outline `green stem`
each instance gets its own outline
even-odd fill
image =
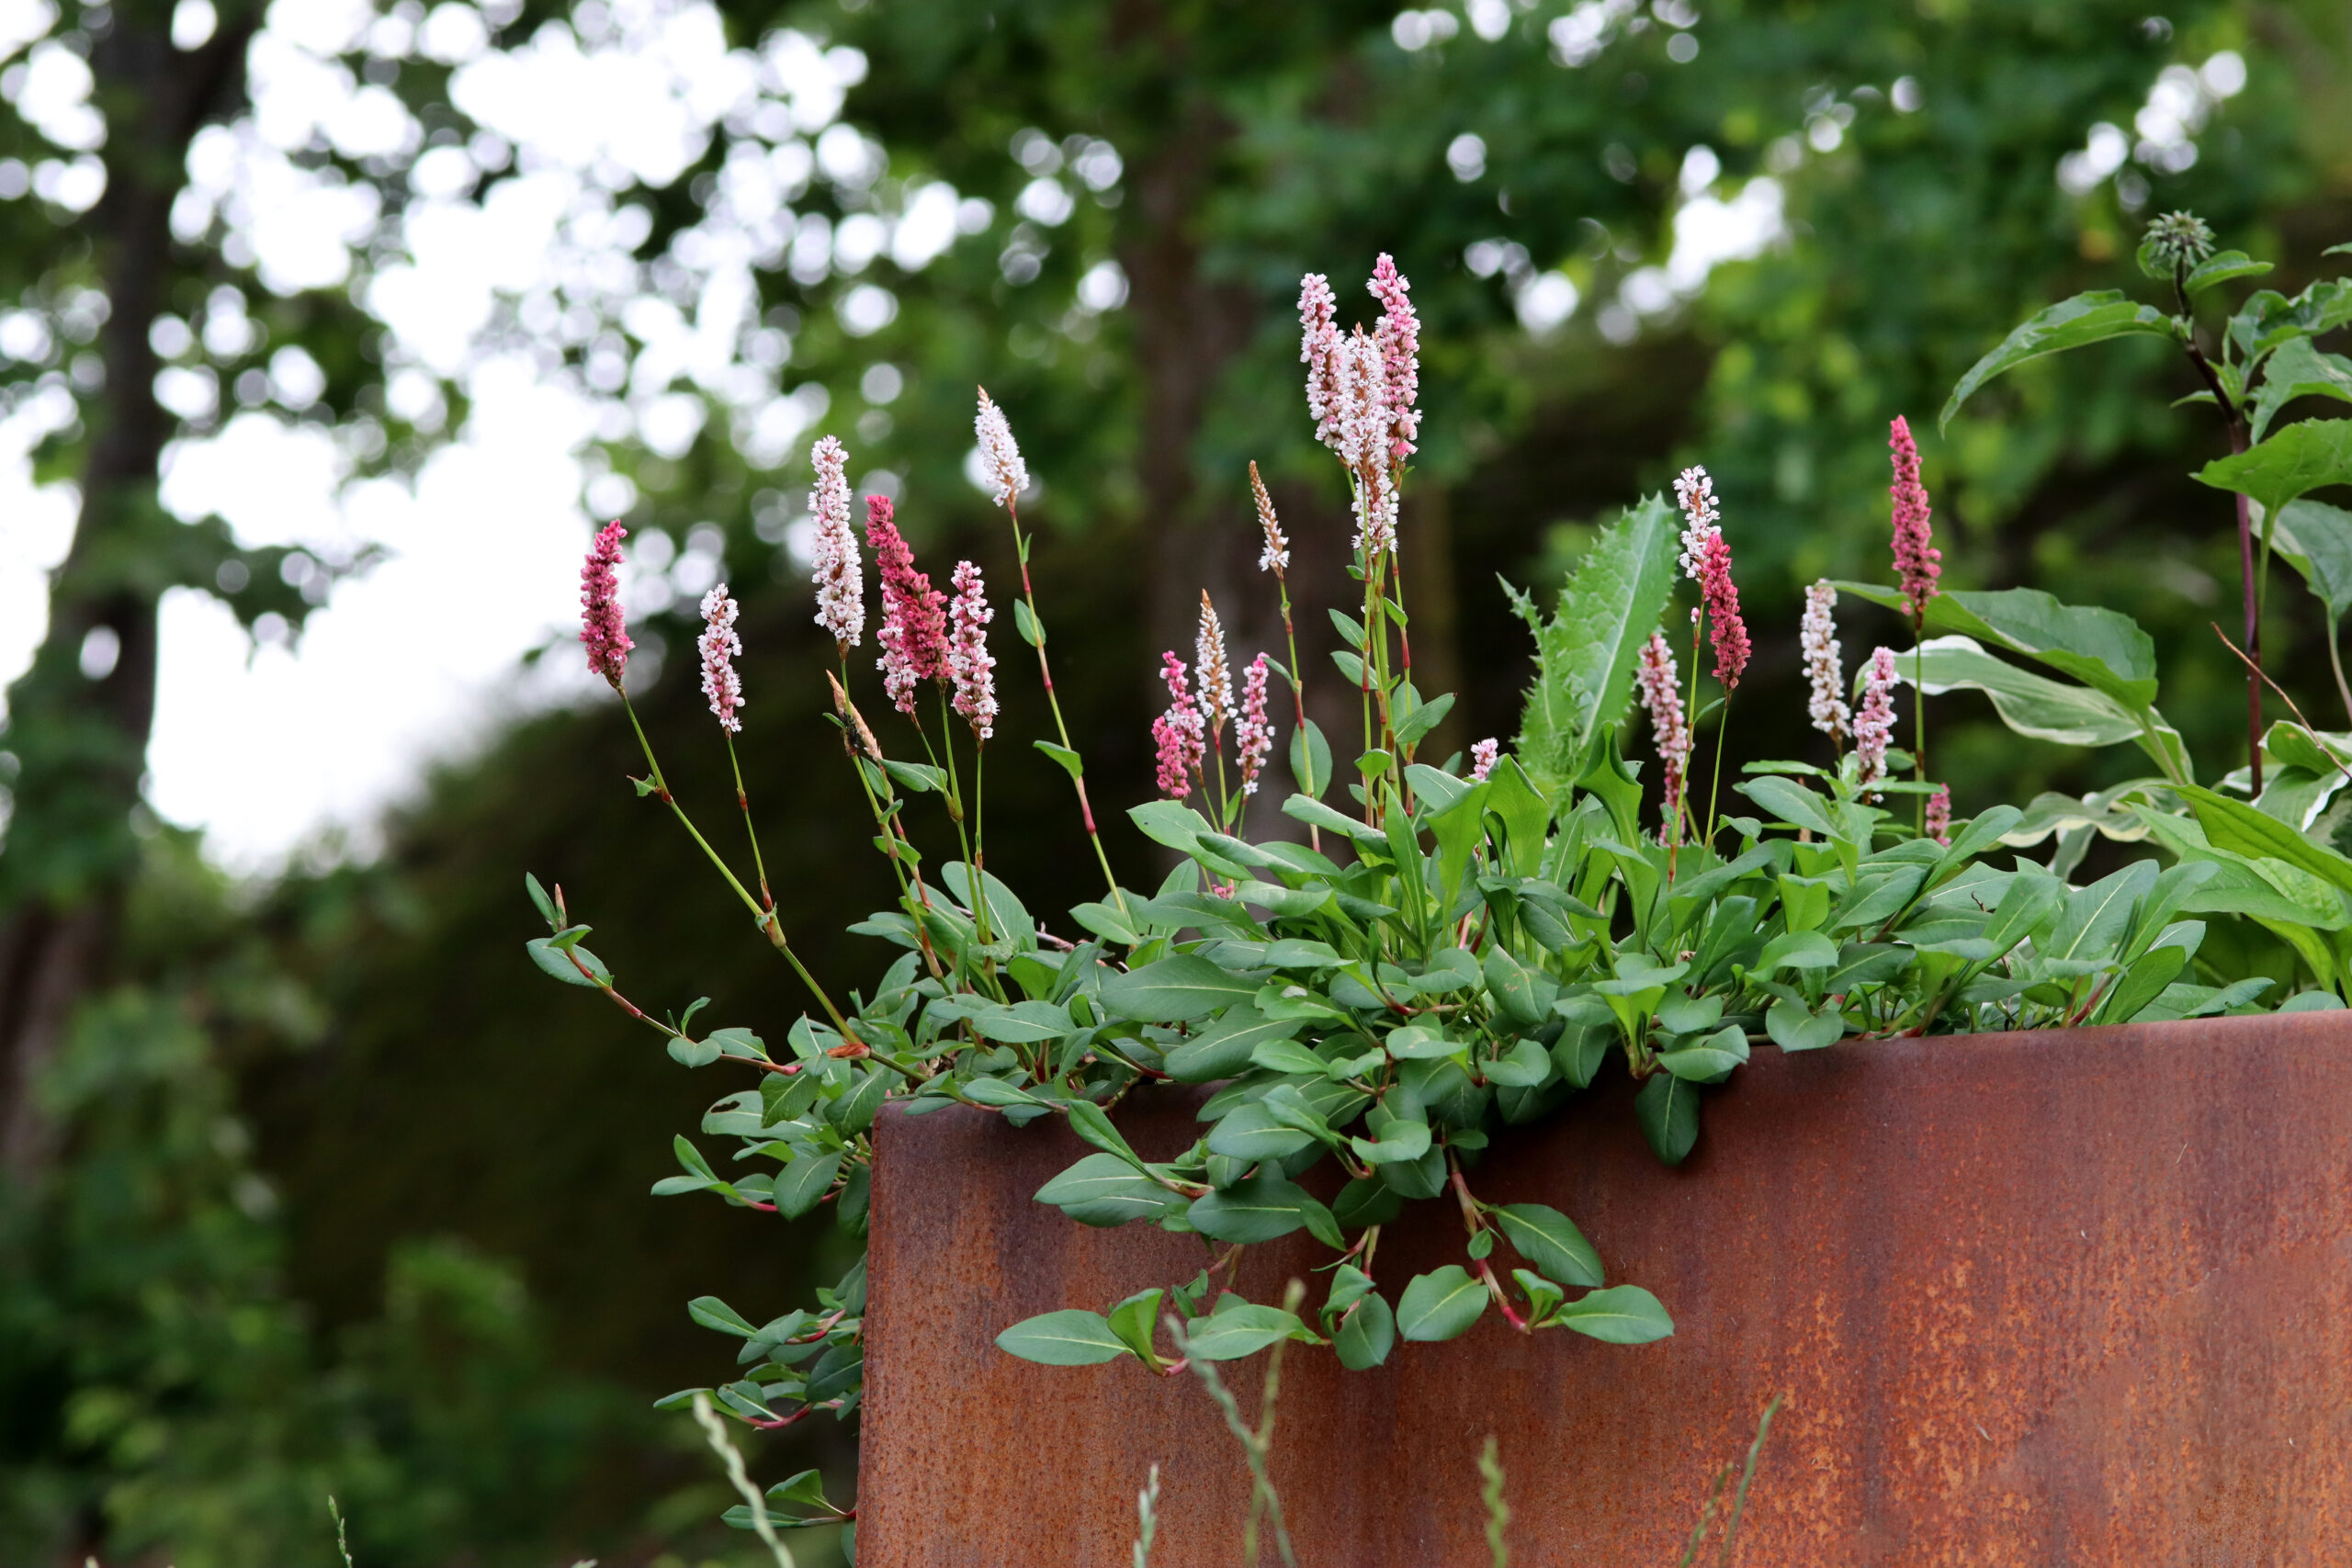
[[[762,901],[767,908],[774,908],[774,899],[764,871],[763,862],[748,805],[748,797],[742,782],[740,766],[731,733],[723,729],[737,797],[753,857],[756,875]]]
[[[1293,686],[1299,758],[1306,776],[1298,781],[1300,788],[1310,796],[1319,798],[1319,793],[1312,774],[1313,754],[1303,699],[1303,671],[1299,665],[1291,605],[1287,593],[1286,574],[1277,571],[1277,578],[1289,662],[1290,682]],[[1310,846],[1319,853],[1319,829],[1309,823]],[[2352,696],[2346,696],[2347,714],[2352,714]]]
[[[1709,813],[1704,842],[1709,851],[1713,852],[1713,840],[1716,827],[1716,811],[1724,751],[1727,739],[1728,703],[1731,694],[1727,689],[1718,718],[1718,739],[1711,785]]]

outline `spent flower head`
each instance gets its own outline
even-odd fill
[[[1805,607],[1801,623],[1801,644],[1810,692],[1808,712],[1813,727],[1830,738],[1840,750],[1850,733],[1851,713],[1846,699],[1841,650],[1834,619],[1835,590],[1826,580],[1818,580],[1805,590]]]
[[[2152,255],[2167,273],[2197,265],[2213,254],[2214,236],[2211,227],[2201,219],[2187,210],[2177,210],[2155,218],[2149,225],[2143,241]]]
[[[990,739],[999,707],[993,686],[993,669],[996,661],[987,649],[985,629],[995,615],[987,603],[981,570],[968,560],[958,561],[952,579],[956,592],[950,608],[951,630],[947,652],[948,672],[954,687],[954,710],[967,720],[979,742]]]
[[[619,602],[616,569],[623,558],[621,544],[628,531],[616,519],[598,531],[582,571],[582,620],[580,639],[586,649],[588,668],[617,691],[621,690],[628,656],[634,646],[626,630],[626,617]]]
[[[741,730],[738,713],[743,703],[741,682],[732,661],[742,650],[735,626],[740,608],[730,596],[727,583],[715,585],[702,599],[699,609],[706,626],[698,638],[702,677],[702,690],[723,728],[732,733]]]
[[[1004,415],[982,387],[979,390],[974,428],[985,472],[989,479],[994,501],[1001,506],[1012,506],[1029,485],[1029,476],[1021,453]]]
[[[876,636],[886,692],[901,713],[912,717],[916,712],[915,694],[922,680],[949,678],[946,599],[925,574],[915,570],[910,547],[895,525],[892,502],[878,494],[868,498],[867,542],[876,554],[882,589],[883,616]]]
[[[860,643],[865,626],[862,567],[851,523],[851,495],[845,471],[847,454],[837,439],[828,434],[813,444],[810,456],[816,477],[809,498],[816,531],[812,575],[817,593],[817,620],[834,638],[841,654]]]
[[[1905,603],[1904,607],[1916,630],[1922,628],[1928,601],[1939,596],[1941,552],[1932,545],[1929,498],[1920,479],[1920,456],[1905,417],[1897,416],[1891,422],[1890,446],[1893,472],[1892,551]]]

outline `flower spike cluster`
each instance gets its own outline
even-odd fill
[[[1250,480],[1259,520],[1264,540],[1259,562],[1261,571],[1271,571],[1280,578],[1284,575],[1290,561],[1289,543],[1280,526],[1271,497],[1260,475],[1256,463],[1250,463]]]
[[[1833,615],[1837,592],[1826,580],[1818,580],[1805,591],[1806,605],[1801,624],[1801,643],[1810,691],[1808,710],[1813,728],[1830,738],[1840,750],[1850,733],[1851,713],[1846,699],[1841,650]]]
[[[701,601],[700,611],[706,627],[698,638],[702,672],[702,690],[722,728],[731,733],[740,733],[741,727],[737,715],[743,703],[740,678],[731,661],[742,652],[735,626],[740,609],[723,582],[713,587]]]
[[[837,439],[827,434],[813,445],[810,455],[816,476],[809,501],[816,526],[813,574],[818,604],[816,619],[834,638],[841,655],[862,641],[865,617],[862,568],[851,523],[851,491],[845,474],[846,452]]]
[[[1920,455],[1905,419],[1898,415],[1891,423],[1890,446],[1894,473],[1892,551],[1905,602],[1905,612],[1917,630],[1923,626],[1928,601],[1939,595],[1941,552],[1932,545],[1929,498],[1920,480]]]
[[[978,741],[990,739],[999,707],[993,686],[994,658],[988,652],[985,629],[995,615],[987,603],[981,570],[968,560],[959,561],[951,578],[956,591],[950,610],[952,627],[946,656],[948,672],[954,687],[953,709],[968,722]]]
[[[1326,276],[1309,273],[1303,277],[1299,305],[1302,333],[1300,361],[1308,367],[1306,386],[1308,412],[1316,423],[1316,439],[1337,449],[1339,437],[1339,372],[1336,361],[1342,343],[1336,325],[1336,301]]]
[[[1488,777],[1498,758],[1498,741],[1492,737],[1474,743],[1471,751],[1473,765],[1471,778],[1473,782],[1483,782]]]
[[[1374,558],[1394,548],[1397,502],[1389,462],[1391,420],[1386,373],[1380,344],[1360,329],[1336,347],[1339,434],[1338,451],[1355,475],[1356,549]]]
[[[1209,737],[1213,739],[1220,734],[1224,724],[1235,712],[1234,693],[1221,622],[1205,591],[1202,592],[1199,625],[1196,636],[1196,669],[1200,687],[1199,695]]]
[[[1241,708],[1236,726],[1236,748],[1242,773],[1242,792],[1253,795],[1258,790],[1260,775],[1273,748],[1272,731],[1267,714],[1270,660],[1261,651],[1246,670]]]
[[[1192,792],[1192,776],[1205,758],[1205,727],[1189,688],[1186,665],[1171,651],[1163,652],[1163,676],[1171,699],[1170,706],[1153,724],[1158,784],[1164,796],[1180,801]]]
[[[1863,673],[1863,700],[1854,726],[1860,785],[1867,790],[1883,781],[1887,775],[1886,756],[1895,722],[1893,691],[1897,682],[1895,657],[1892,650],[1882,645],[1874,649]]]
[[[883,672],[885,690],[902,715],[915,716],[915,694],[922,680],[944,680],[949,677],[946,597],[932,585],[927,574],[915,570],[910,548],[895,525],[892,502],[877,494],[868,498],[867,542],[876,555],[882,588],[883,617],[876,637],[882,652],[876,667]]]
[[[1635,678],[1640,700],[1652,722],[1654,739],[1662,762],[1664,784],[1662,842],[1670,845],[1679,842],[1679,806],[1693,741],[1679,687],[1679,673],[1674,656],[1662,633],[1655,631],[1642,650]]]
[[[985,471],[990,479],[993,498],[1000,506],[1012,506],[1029,487],[1029,477],[1021,452],[1001,410],[993,403],[984,388],[979,389],[975,432]]]
[[[1390,254],[1379,254],[1367,290],[1382,302],[1383,315],[1374,335],[1382,355],[1390,426],[1389,465],[1399,468],[1415,451],[1419,415],[1417,406],[1419,321],[1408,298],[1410,284],[1397,271]]]
[[[596,536],[582,571],[582,620],[580,639],[585,648],[589,671],[605,680],[617,692],[622,686],[628,656],[634,646],[626,630],[626,618],[618,599],[616,569],[623,557],[621,543],[628,532],[618,520],[608,523]]]
[[[1925,807],[1924,832],[1947,849],[1951,844],[1951,799],[1949,786],[1939,784],[1928,799]]]

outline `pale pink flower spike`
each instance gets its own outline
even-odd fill
[[[1308,411],[1315,423],[1317,439],[1337,450],[1339,433],[1339,374],[1336,359],[1341,341],[1335,323],[1336,301],[1326,276],[1307,273],[1302,280],[1299,306],[1302,333],[1300,361],[1308,367],[1306,386]]]
[[[740,609],[723,582],[707,592],[699,606],[706,626],[698,640],[702,669],[702,690],[723,728],[731,733],[740,733],[741,727],[737,715],[743,703],[740,678],[732,661],[742,650],[735,626]]]
[[[1374,334],[1383,360],[1390,429],[1389,466],[1399,468],[1415,451],[1418,430],[1418,317],[1408,299],[1410,283],[1398,273],[1389,254],[1379,254],[1367,290],[1382,302],[1383,315]]]
[[[1001,506],[1012,506],[1029,487],[1029,474],[1005,416],[982,388],[979,391],[975,430],[985,472],[989,476],[994,502]]]
[[[1219,736],[1225,722],[1236,713],[1233,687],[1221,622],[1205,591],[1201,593],[1201,609],[1196,638],[1196,670],[1200,686],[1199,696],[1210,740]]]
[[[579,640],[585,646],[589,671],[605,680],[616,692],[622,689],[628,655],[634,646],[626,630],[626,618],[618,599],[616,569],[623,558],[621,544],[628,531],[616,519],[597,533],[582,571],[582,624]]]
[[[1835,589],[1825,580],[1817,581],[1805,591],[1806,605],[1801,624],[1801,641],[1810,691],[1808,712],[1813,727],[1828,737],[1841,750],[1850,732],[1851,712],[1846,700],[1841,649],[1834,622]]]
[[[1671,846],[1679,841],[1681,800],[1693,739],[1685,716],[1675,658],[1662,633],[1655,632],[1641,652],[1636,679],[1640,701],[1651,718],[1655,742],[1662,762],[1664,790],[1661,842]]]
[[[954,686],[953,707],[970,726],[978,741],[990,739],[999,707],[993,686],[994,660],[986,648],[986,628],[995,614],[987,603],[981,570],[967,559],[957,563],[952,580],[956,592],[950,609],[952,627],[947,653],[948,671]]]
[[[1863,675],[1863,701],[1854,727],[1860,786],[1877,798],[1873,787],[1886,778],[1886,756],[1895,721],[1892,693],[1897,682],[1894,652],[1882,645],[1874,649]]]
[[[845,473],[847,454],[836,438],[827,435],[813,445],[810,457],[816,476],[809,502],[817,530],[812,573],[818,600],[816,620],[834,637],[841,655],[862,641],[865,616],[862,568],[851,523],[851,494]]]
[[[1926,807],[1924,826],[1927,835],[1948,848],[1951,844],[1951,799],[1949,786],[1939,784],[1928,799]]]
[[[1241,708],[1236,726],[1236,748],[1242,772],[1242,789],[1245,795],[1256,794],[1261,771],[1273,748],[1272,733],[1267,712],[1270,659],[1261,651],[1246,669]]]
[[[1473,782],[1482,782],[1487,779],[1498,758],[1498,740],[1489,738],[1475,742],[1471,750],[1473,764],[1471,778]]]
[[[1250,466],[1252,491],[1264,540],[1259,564],[1261,571],[1272,571],[1279,578],[1283,576],[1290,562],[1289,542],[1282,530],[1270,495],[1259,473],[1256,463],[1252,461]]]

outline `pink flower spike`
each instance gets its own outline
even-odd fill
[[[1882,645],[1874,649],[1863,673],[1863,700],[1854,726],[1860,784],[1871,799],[1878,798],[1873,787],[1886,778],[1885,760],[1895,721],[1892,693],[1897,682],[1894,653]]]
[[[882,652],[876,667],[884,673],[886,692],[902,715],[915,716],[915,694],[922,680],[948,678],[946,604],[944,595],[933,587],[927,575],[914,570],[910,549],[895,525],[892,502],[885,496],[868,497],[867,541],[875,553],[882,586],[883,619],[876,637]]]
[[[1675,658],[1662,633],[1655,631],[1641,653],[1635,678],[1640,700],[1652,721],[1654,739],[1663,765],[1663,825],[1660,842],[1670,845],[1678,843],[1682,794],[1693,738],[1685,716]]]
[[[621,545],[628,531],[616,519],[597,533],[582,571],[582,620],[580,639],[586,649],[589,671],[605,680],[616,692],[621,690],[628,656],[634,646],[626,630],[626,617],[619,603],[616,569],[623,558]]]
[[[1801,644],[1810,688],[1809,715],[1813,727],[1831,739],[1841,749],[1850,728],[1851,713],[1844,696],[1845,685],[1841,649],[1834,622],[1835,589],[1825,580],[1819,580],[1805,591],[1806,606],[1801,623]]]
[[[1708,541],[1720,532],[1718,525],[1719,513],[1713,491],[1711,478],[1702,466],[1685,469],[1674,482],[1678,504],[1685,513],[1686,525],[1681,536],[1679,564],[1687,579],[1699,582]]]
[[[1226,720],[1237,712],[1222,625],[1206,592],[1203,590],[1196,641],[1197,671],[1200,687],[1200,701],[1210,739],[1219,736]]]
[[[1709,615],[1709,629],[1714,659],[1714,673],[1727,694],[1736,688],[1750,656],[1750,644],[1742,616],[1736,586],[1732,580],[1730,547],[1718,531],[1709,540],[1702,565],[1701,588]]]
[[[1941,552],[1932,545],[1929,498],[1920,480],[1920,456],[1905,417],[1897,416],[1891,423],[1890,446],[1894,480],[1890,491],[1893,501],[1892,551],[1905,602],[1905,612],[1917,630],[1923,626],[1928,602],[1939,595]]]
[[[995,615],[986,602],[983,577],[978,568],[967,560],[958,562],[952,578],[956,592],[950,609],[952,630],[947,653],[948,671],[954,685],[953,708],[971,725],[976,739],[983,742],[992,737],[993,722],[999,710],[993,686],[994,658],[987,650],[985,629]]]
[[[833,636],[841,654],[862,642],[865,615],[862,568],[851,523],[850,489],[844,471],[848,455],[834,436],[821,437],[810,449],[816,476],[809,502],[816,526],[813,574],[818,604],[816,621]]]
[[[1267,711],[1270,659],[1261,651],[1246,669],[1241,709],[1236,726],[1237,752],[1242,772],[1242,788],[1245,795],[1257,793],[1260,773],[1274,745]]]
[[[1259,564],[1261,571],[1272,571],[1279,578],[1283,578],[1290,562],[1289,542],[1282,530],[1270,495],[1259,473],[1256,463],[1251,461],[1250,470],[1253,495],[1264,539]]]
[[[1498,741],[1492,737],[1474,743],[1471,751],[1473,765],[1471,778],[1473,782],[1482,782],[1487,779],[1498,758]]]
[[[739,734],[741,727],[737,715],[743,703],[741,682],[732,661],[742,650],[735,626],[740,609],[722,582],[707,592],[699,606],[706,626],[698,640],[702,667],[702,689],[724,730]]]
[[[1303,276],[1299,304],[1302,333],[1300,360],[1308,367],[1306,391],[1310,417],[1315,421],[1317,439],[1337,449],[1340,419],[1337,355],[1341,341],[1335,323],[1336,301],[1326,276],[1311,273]]]
[[[1191,793],[1193,775],[1205,757],[1204,726],[1189,690],[1186,665],[1170,651],[1163,652],[1163,676],[1171,698],[1170,707],[1153,723],[1159,788],[1167,798],[1182,800]]]
[[[1419,415],[1418,409],[1418,319],[1408,298],[1410,284],[1397,272],[1391,257],[1385,253],[1379,255],[1367,288],[1382,302],[1384,314],[1374,334],[1382,354],[1385,376],[1385,395],[1390,424],[1390,465],[1400,468],[1414,452]]]
[[[1951,799],[1949,786],[1939,784],[1928,799],[1925,810],[1925,830],[1928,836],[1945,847],[1951,846]]]

